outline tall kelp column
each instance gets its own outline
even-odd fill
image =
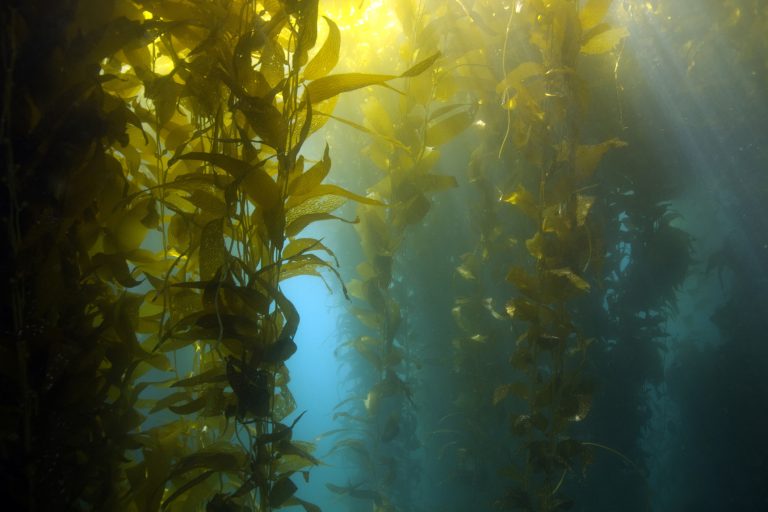
[[[328,150],[313,162],[300,154],[305,140],[325,122],[337,94],[394,78],[381,75],[328,75],[338,59],[338,39],[333,35],[308,59],[317,41],[318,2],[90,1],[75,2],[27,2],[2,6],[3,103],[2,108],[3,216],[9,250],[3,257],[2,273],[10,285],[3,297],[2,380],[4,385],[2,437],[3,484],[6,497],[15,509],[170,510],[269,510],[293,504],[311,511],[318,508],[297,498],[292,475],[318,463],[307,444],[292,440],[292,425],[282,423],[295,408],[284,363],[297,348],[293,340],[300,316],[279,286],[288,277],[335,269],[319,254],[333,255],[320,241],[299,236],[307,225],[327,218],[348,199],[381,204],[323,182],[332,166]],[[428,60],[410,71],[414,76],[431,65]]]

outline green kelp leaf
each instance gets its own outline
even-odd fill
[[[196,399],[195,399],[184,404],[178,405],[169,405],[168,409],[176,414],[182,415],[191,414],[199,411],[204,408],[206,404],[208,399],[205,395],[202,395]]]
[[[365,87],[375,85],[381,85],[393,79],[404,77],[412,77],[420,74],[426,70],[441,56],[439,52],[417,64],[400,75],[378,74],[349,73],[330,75],[320,78],[311,82],[306,85],[306,93],[314,104],[342,93],[351,91]]]
[[[587,40],[583,42],[581,49],[581,53],[593,55],[606,53],[611,51],[625,38],[629,36],[629,30],[625,27],[617,27],[615,28],[609,28],[603,31],[599,31]]]
[[[605,17],[613,1],[614,0],[587,0],[583,7],[579,11],[579,19],[582,31],[586,31],[598,25]]]
[[[236,472],[242,469],[247,461],[245,454],[242,451],[233,449],[227,446],[213,446],[184,457],[177,462],[170,474],[168,478],[173,478],[194,469],[207,469],[219,472]]]
[[[565,278],[574,286],[581,291],[589,291],[590,287],[589,283],[570,269],[566,268],[561,268],[559,269],[553,269],[548,271],[549,274],[556,276]]]
[[[200,260],[199,269],[200,275],[203,280],[210,280],[215,276],[226,262],[229,256],[228,252],[225,245],[223,229],[223,219],[216,219],[206,224],[203,228],[201,235],[199,260]]]
[[[339,56],[341,40],[340,31],[336,23],[329,18],[324,16],[325,21],[328,24],[329,32],[328,36],[323,45],[315,56],[308,62],[303,71],[303,76],[305,80],[315,80],[327,75],[337,64]]]
[[[528,388],[524,384],[517,382],[513,383],[505,384],[497,387],[494,392],[493,399],[493,405],[496,405],[502,401],[511,394],[523,400],[527,400],[528,396]]]
[[[288,455],[294,455],[302,458],[311,464],[317,466],[322,464],[320,460],[313,456],[309,451],[314,449],[314,446],[310,443],[298,441],[291,441],[285,440],[279,443],[278,449],[281,454]]]
[[[287,478],[282,478],[275,483],[272,487],[269,494],[269,499],[270,505],[274,508],[279,508],[290,498],[294,495],[298,488],[292,481],[291,479],[286,477]]]
[[[190,400],[191,396],[187,391],[173,393],[157,401],[154,405],[150,411],[150,414],[161,410],[167,407],[183,400]]]
[[[614,138],[595,145],[580,145],[577,147],[575,161],[575,172],[578,179],[583,180],[589,179],[592,175],[606,152],[612,148],[626,147],[627,143],[617,138]]]
[[[180,496],[194,487],[202,483],[216,472],[212,470],[208,470],[193,478],[175,490],[162,504],[161,509],[164,510],[176,499]]]
[[[474,112],[469,110],[464,110],[441,120],[427,127],[425,138],[425,146],[436,147],[446,143],[458,135],[471,125],[474,120]]]

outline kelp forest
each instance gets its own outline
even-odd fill
[[[768,510],[768,58],[768,3],[751,0],[7,0],[1,4],[0,217],[3,231],[0,360],[0,478],[4,509],[17,511],[216,512],[482,512],[486,511],[707,512]]]

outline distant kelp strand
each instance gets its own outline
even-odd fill
[[[574,299],[591,292],[590,278],[601,268],[602,246],[600,228],[590,213],[596,199],[592,176],[604,152],[623,143],[613,139],[597,145],[580,145],[578,128],[586,100],[577,87],[579,54],[600,54],[610,51],[627,32],[622,28],[613,28],[602,20],[611,2],[591,1],[580,9],[578,3],[565,0],[542,6],[524,1],[516,13],[509,14],[505,35],[502,69],[503,77],[496,89],[502,96],[507,117],[500,155],[507,142],[524,156],[524,164],[515,164],[521,179],[502,199],[516,208],[533,226],[533,235],[521,235],[532,264],[515,264],[506,277],[519,293],[505,305],[508,316],[526,326],[516,340],[509,360],[517,375],[494,390],[493,403],[499,403],[512,396],[528,409],[512,415],[511,430],[525,456],[524,463],[511,465],[506,471],[514,483],[497,506],[510,510],[552,511],[570,508],[574,502],[564,493],[564,480],[579,464],[583,472],[593,459],[593,445],[579,441],[571,432],[573,423],[583,421],[590,412],[594,392],[592,380],[584,374],[592,339],[584,335],[585,320],[572,306]],[[531,47],[510,50],[508,38],[514,30],[526,30]]]
[[[418,9],[409,2],[398,2],[396,10],[407,39],[399,55],[420,72],[407,73],[402,85],[403,95],[369,95],[362,106],[364,121],[355,127],[367,136],[365,152],[375,169],[376,182],[369,191],[387,204],[387,209],[361,205],[358,210],[359,222],[356,226],[365,260],[357,267],[358,277],[350,282],[349,288],[353,301],[351,312],[362,325],[343,347],[342,357],[351,363],[351,372],[360,382],[352,391],[353,396],[339,404],[336,416],[347,423],[334,449],[357,461],[360,481],[366,482],[363,487],[329,486],[331,491],[357,501],[372,501],[376,511],[410,510],[419,495],[423,469],[415,453],[422,443],[417,434],[419,428],[415,398],[419,387],[418,360],[432,339],[412,329],[410,320],[426,313],[422,308],[404,301],[413,270],[399,264],[401,253],[415,225],[422,223],[432,207],[432,195],[456,186],[455,178],[440,173],[440,149],[472,124],[475,110],[462,91],[439,97],[438,85],[458,75],[453,61],[442,58],[430,61],[430,68],[417,64],[421,55],[441,55],[443,50],[436,39],[425,38],[426,28],[436,19],[427,9]]]

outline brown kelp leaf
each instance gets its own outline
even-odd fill
[[[177,462],[170,474],[168,478],[173,478],[194,469],[204,468],[216,471],[235,472],[240,470],[246,462],[245,454],[240,450],[234,449],[228,445],[213,446],[184,457]]]
[[[538,219],[539,210],[535,199],[531,193],[519,183],[517,187],[513,192],[503,199],[507,203],[517,206],[528,216],[533,219]]]
[[[270,505],[274,508],[279,508],[290,498],[294,495],[298,488],[292,481],[290,478],[285,477],[277,481],[272,487],[269,494],[269,499]]]
[[[303,71],[303,78],[306,80],[315,80],[327,75],[337,64],[339,56],[341,38],[339,29],[336,23],[329,18],[324,16],[325,21],[328,25],[329,31],[328,36],[323,45],[315,56],[308,62]]]
[[[552,275],[563,278],[567,279],[569,283],[579,290],[585,292],[590,290],[590,284],[569,268],[561,268],[557,269],[554,269],[546,271]]]
[[[203,280],[210,280],[215,276],[226,262],[229,255],[225,245],[223,229],[223,219],[216,219],[206,224],[203,228],[201,235],[199,254],[199,269],[200,275]]]
[[[224,369],[220,367],[216,367],[178,381],[172,384],[171,387],[190,387],[204,384],[226,382],[226,377]]]
[[[493,396],[493,405],[496,405],[505,399],[510,393],[523,400],[527,400],[528,394],[528,388],[523,383],[515,382],[516,383],[505,384],[497,387]]]

